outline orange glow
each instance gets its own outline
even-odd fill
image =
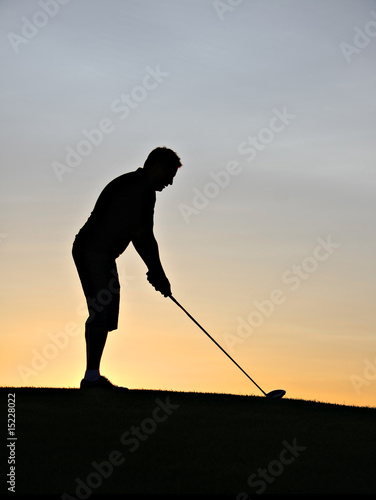
[[[246,338],[236,337],[236,329],[239,324],[235,316],[242,308],[228,302],[228,291],[221,300],[221,288],[214,289],[203,282],[195,294],[185,292],[182,286],[176,291],[182,304],[265,391],[282,388],[287,392],[285,397],[359,406],[375,406],[375,383],[372,372],[364,363],[366,359],[374,360],[350,339],[348,331],[339,330],[335,320],[336,311],[321,311],[321,319],[317,319],[316,312],[296,307],[296,300],[287,301]],[[119,268],[123,281],[119,330],[110,333],[102,361],[101,372],[117,384],[135,388],[224,393],[263,396],[260,392],[177,306],[154,291],[146,281],[143,266],[135,252],[130,251],[128,258],[122,256],[119,260]],[[85,368],[84,324],[86,317],[84,298],[69,257],[60,258],[60,269],[56,277],[59,287],[49,289],[53,297],[48,297],[41,286],[33,293],[21,294],[21,303],[28,316],[18,315],[12,300],[2,316],[3,346],[0,356],[3,386],[78,387]],[[239,341],[233,345],[229,344],[225,333],[230,333]],[[243,320],[253,308],[246,309],[243,302]],[[125,273],[124,262],[128,264]]]

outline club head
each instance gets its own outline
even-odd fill
[[[266,397],[271,398],[282,398],[286,393],[287,392],[281,389],[277,389],[279,390],[274,390],[266,394]]]

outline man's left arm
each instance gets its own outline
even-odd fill
[[[156,290],[161,292],[165,296],[171,295],[171,288],[162,266],[160,259],[158,245],[154,235],[152,226],[139,226],[135,232],[132,241],[134,247],[144,262],[148,269],[147,277],[149,282],[153,285]]]

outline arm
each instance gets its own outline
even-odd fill
[[[162,266],[159,255],[158,245],[153,232],[152,228],[140,227],[137,230],[132,240],[134,247],[144,262],[148,269],[148,273],[147,274],[149,282],[159,291],[164,295],[167,296],[171,295],[171,288]]]
[[[132,242],[137,252],[143,260],[149,271],[156,272],[164,272],[160,261],[158,245],[156,240],[154,236],[152,228],[148,229],[144,228],[139,228],[133,238]]]

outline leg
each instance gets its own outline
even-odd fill
[[[86,325],[85,331],[86,347],[87,366],[84,378],[81,382],[80,387],[82,389],[95,388],[103,388],[109,390],[119,390],[123,391],[128,389],[124,387],[120,387],[112,384],[107,378],[100,375],[99,370],[101,358],[107,338],[108,332],[107,327],[90,326]]]
[[[107,338],[108,332],[117,329],[117,325],[119,309],[120,287],[117,273],[115,260],[105,255],[80,250],[79,246],[75,243],[73,250],[73,255],[87,303],[89,315],[85,325],[86,355],[86,371],[84,377],[81,381],[80,388],[98,387],[111,388],[118,387],[112,385],[105,377],[101,376],[99,370],[102,356]]]
[[[101,358],[105,345],[108,333],[108,329],[104,327],[92,326],[86,325],[85,331],[86,349],[86,359],[87,363],[86,370],[99,370]]]

